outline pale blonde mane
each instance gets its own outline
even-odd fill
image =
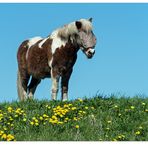
[[[65,25],[62,27],[56,30],[58,36],[63,38],[67,38],[66,39],[71,35],[77,34],[78,32],[78,30],[76,26],[75,22],[72,22],[72,23]],[[82,28],[81,29],[87,32],[91,31],[92,29],[92,24],[89,20],[85,19],[81,19],[77,21],[81,22],[82,26]]]

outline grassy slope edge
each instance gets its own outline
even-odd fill
[[[66,102],[41,100],[43,101],[33,100],[29,100],[25,102],[21,102],[3,103],[0,104],[0,141],[14,141],[12,140],[20,141],[136,141],[148,141],[148,99],[138,98],[126,98],[122,97],[117,99],[117,98],[113,96],[109,98],[96,97],[89,99],[79,99],[72,101]]]

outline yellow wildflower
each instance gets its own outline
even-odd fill
[[[86,105],[85,109],[89,109],[88,108]]]
[[[132,109],[135,109],[135,107],[133,106],[129,107]]]
[[[12,107],[8,107],[7,109],[10,114],[13,110]]]
[[[136,135],[140,135],[142,133],[140,131],[136,131],[135,133]]]
[[[10,134],[8,134],[7,137],[7,141],[11,141],[14,140],[14,136]]]
[[[79,120],[75,117],[72,119],[75,121]]]
[[[34,124],[37,126],[40,124],[37,122]]]
[[[36,120],[36,117],[33,117],[32,120]]]
[[[76,107],[72,107],[71,110],[76,110]]]
[[[24,123],[27,119],[25,118],[23,119]]]
[[[56,119],[55,120],[58,118],[54,115],[53,114],[52,119]]]
[[[117,104],[116,106],[115,104],[114,108],[118,108]]]
[[[17,114],[13,117],[17,118],[19,116]]]
[[[48,118],[49,116],[45,114],[43,114],[44,119],[45,118]]]
[[[38,118],[41,120],[43,120],[43,117],[41,116]]]
[[[118,116],[121,116],[121,113],[119,113]]]
[[[0,131],[0,137],[3,133],[4,135],[4,131]]]
[[[31,125],[34,125],[34,122],[30,122]]]
[[[59,121],[58,124],[62,124],[64,123]]]
[[[145,112],[148,112],[148,109],[146,109]]]
[[[79,125],[76,125],[75,128],[78,129],[79,129]]]
[[[77,99],[81,102],[82,102],[84,101],[80,98]]]
[[[7,137],[6,133],[5,135],[4,133],[1,137],[2,139],[6,139]]]
[[[91,109],[95,109],[94,108],[92,105]]]
[[[74,105],[72,105],[72,104],[68,104],[69,107]]]
[[[37,119],[34,120],[37,124],[38,120]]]
[[[147,104],[143,102],[142,105],[145,106]]]
[[[113,121],[108,120],[110,121],[107,121],[107,123],[111,123]]]
[[[139,129],[143,129],[143,127],[141,126],[139,126]]]

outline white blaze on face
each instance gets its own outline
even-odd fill
[[[54,31],[51,35],[52,42],[51,49],[53,55],[58,47],[59,48],[66,45],[66,41],[65,40],[61,40],[61,39],[58,35],[58,30]]]

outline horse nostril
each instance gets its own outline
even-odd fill
[[[92,54],[91,50],[90,52],[89,50],[88,54]]]

